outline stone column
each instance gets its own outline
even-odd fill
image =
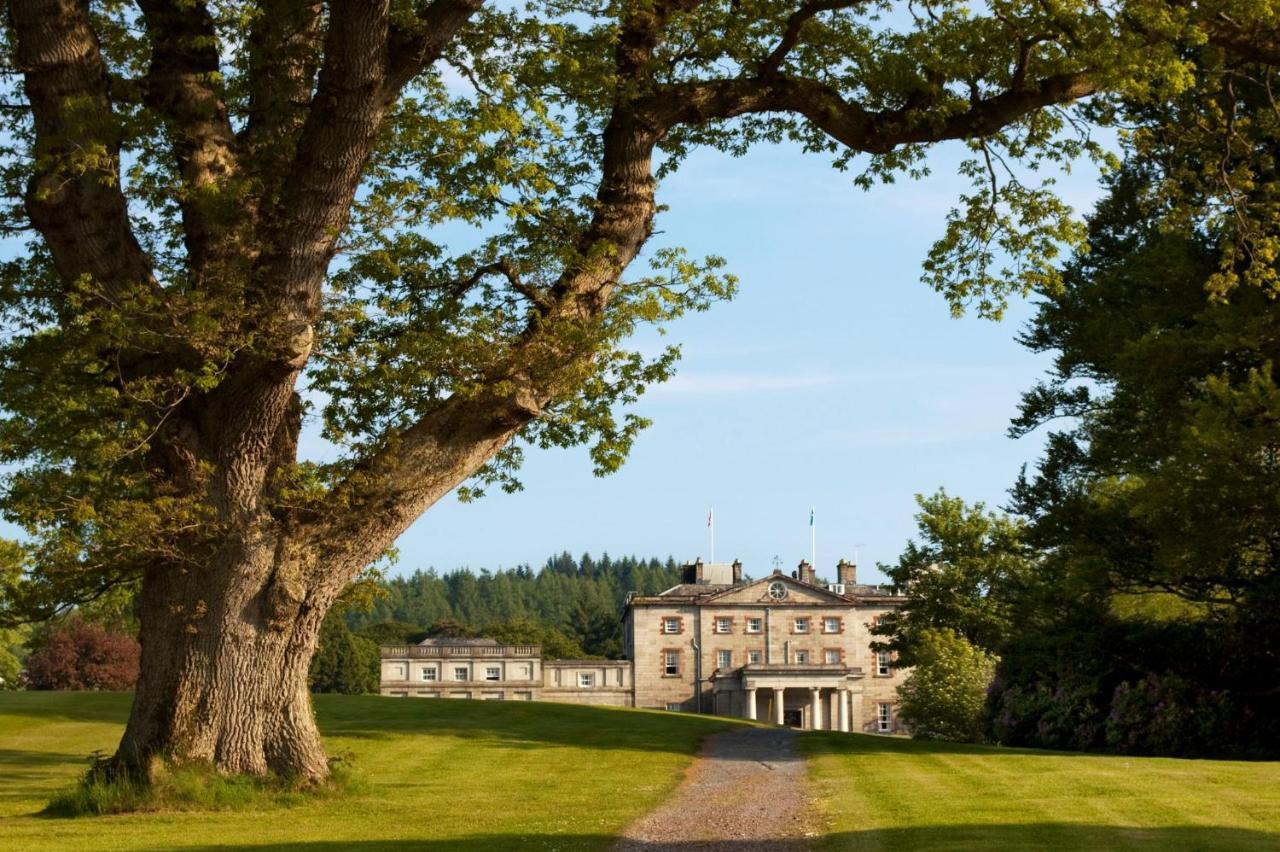
[[[822,730],[822,718],[820,692],[819,687],[810,687],[811,699],[811,730]]]
[[[774,711],[775,723],[779,725],[784,725],[784,701],[785,689],[776,687],[773,690]]]
[[[865,724],[863,702],[863,693],[859,691],[852,691],[850,695],[850,717],[851,731],[856,732],[862,732]]]
[[[849,693],[847,689],[842,688],[835,691],[839,702],[838,716],[839,720],[838,729],[842,732],[850,732],[849,715]]]
[[[756,688],[749,688],[745,690],[746,695],[745,718],[749,720],[755,720],[757,717],[756,692]]]

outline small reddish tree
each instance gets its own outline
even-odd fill
[[[132,636],[78,619],[73,619],[49,632],[47,643],[30,655],[27,664],[27,677],[30,688],[48,690],[126,690],[134,688],[139,672],[140,645]]]

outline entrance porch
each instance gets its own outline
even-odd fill
[[[848,732],[856,728],[862,716],[862,669],[837,666],[749,665],[733,671],[717,675],[714,682],[714,705],[716,714],[771,721],[775,724],[810,730],[830,730]]]

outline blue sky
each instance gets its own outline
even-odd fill
[[[1048,360],[1019,348],[1014,337],[1032,311],[1028,304],[1015,304],[1003,322],[951,317],[944,299],[919,282],[921,260],[942,230],[946,210],[965,184],[953,171],[965,152],[958,146],[938,148],[930,158],[935,176],[864,192],[820,158],[783,146],[760,148],[741,158],[701,151],[660,188],[659,201],[671,206],[652,245],[683,244],[693,255],[722,254],[741,281],[737,299],[673,324],[668,339],[684,345],[678,377],[647,395],[636,409],[653,420],[620,473],[593,478],[585,450],[528,451],[521,494],[494,493],[470,505],[446,497],[401,537],[395,573],[427,568],[536,566],[556,551],[708,558],[707,511],[716,509],[716,561],[740,558],[756,577],[770,570],[776,555],[788,570],[810,553],[809,509],[816,509],[819,577],[833,577],[836,559],[858,557],[861,579],[877,580],[876,562],[892,562],[914,530],[915,494],[944,487],[953,494],[999,507],[1021,464],[1038,458],[1042,436],[1013,441],[1004,435],[1021,393],[1044,372]],[[1084,211],[1098,196],[1095,171],[1084,169],[1060,181],[1063,195]]]

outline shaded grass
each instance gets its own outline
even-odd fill
[[[915,741],[893,737],[815,733],[800,737],[801,748],[807,754],[821,809],[832,829],[819,848],[871,850],[888,849],[936,850],[993,848],[1006,849],[1280,849],[1280,763],[1165,759],[1076,754]]]
[[[144,784],[131,777],[111,776],[107,771],[106,762],[95,757],[95,763],[77,783],[55,794],[41,813],[45,816],[68,817],[137,813],[244,810],[269,807],[291,807],[313,800],[354,792],[367,787],[350,768],[350,760],[330,759],[330,777],[322,784],[308,784],[298,779],[279,776],[257,777],[242,775],[230,776],[218,773],[211,764],[190,764],[178,766],[157,759],[151,770],[150,783]]]
[[[95,693],[0,693],[0,849],[53,849],[304,848],[313,843],[332,848],[469,848],[477,836],[491,837],[489,848],[604,849],[625,825],[656,805],[677,783],[705,734],[735,724],[730,720],[655,712],[534,703],[379,698],[375,696],[316,696],[317,717],[329,752],[348,754],[362,783],[334,797],[242,795],[236,788],[183,794],[214,808],[188,812],[166,806],[151,812],[63,820],[39,815],[49,798],[75,782],[87,769],[86,756],[95,751],[110,753],[120,735],[130,699],[128,695]]]

